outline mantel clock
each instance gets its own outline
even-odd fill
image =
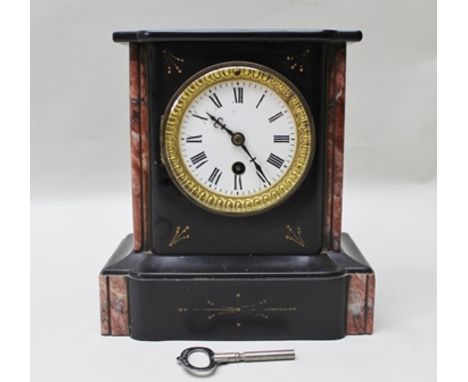
[[[146,31],[113,33],[114,41],[128,43],[130,52],[130,124],[133,213],[134,232],[123,240],[100,274],[101,326],[103,335],[125,335],[144,340],[184,339],[227,340],[284,339],[335,339],[350,334],[371,334],[373,327],[374,273],[350,237],[341,232],[346,44],[363,38],[360,31],[306,30],[278,31],[223,30],[200,31]]]

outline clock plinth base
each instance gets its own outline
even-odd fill
[[[126,335],[139,340],[312,340],[339,339],[348,334],[371,334],[373,329],[374,273],[348,234],[343,234],[341,252],[325,252],[319,255],[270,256],[266,255],[250,256],[232,255],[190,256],[155,255],[132,251],[133,240],[131,234],[123,240],[100,274],[101,321],[102,335]]]

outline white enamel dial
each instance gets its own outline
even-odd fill
[[[257,82],[242,79],[221,82],[205,89],[193,99],[186,109],[181,121],[179,145],[182,158],[186,167],[196,181],[216,193],[227,196],[250,196],[275,186],[287,171],[293,161],[297,145],[297,126],[288,106],[282,98],[271,89]]]
[[[162,123],[161,138],[162,160],[173,182],[186,197],[199,206],[215,213],[231,216],[246,216],[266,211],[286,200],[300,185],[307,174],[313,157],[315,146],[314,125],[306,102],[294,85],[280,74],[262,65],[246,62],[225,62],[205,69],[195,74],[181,86],[169,103]]]

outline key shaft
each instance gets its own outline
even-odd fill
[[[225,363],[248,362],[268,361],[291,360],[295,360],[295,351],[291,349],[286,349],[284,350],[274,350],[258,351],[236,352],[230,352],[214,353],[214,362],[221,364]]]

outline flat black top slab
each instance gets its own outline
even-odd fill
[[[166,30],[117,31],[113,33],[113,40],[116,42],[134,42],[138,43],[149,42],[174,41],[258,41],[269,41],[273,40],[282,41],[298,41],[349,42],[354,42],[362,40],[362,32],[357,30],[347,31],[312,29],[218,29],[173,30],[169,29]]]

